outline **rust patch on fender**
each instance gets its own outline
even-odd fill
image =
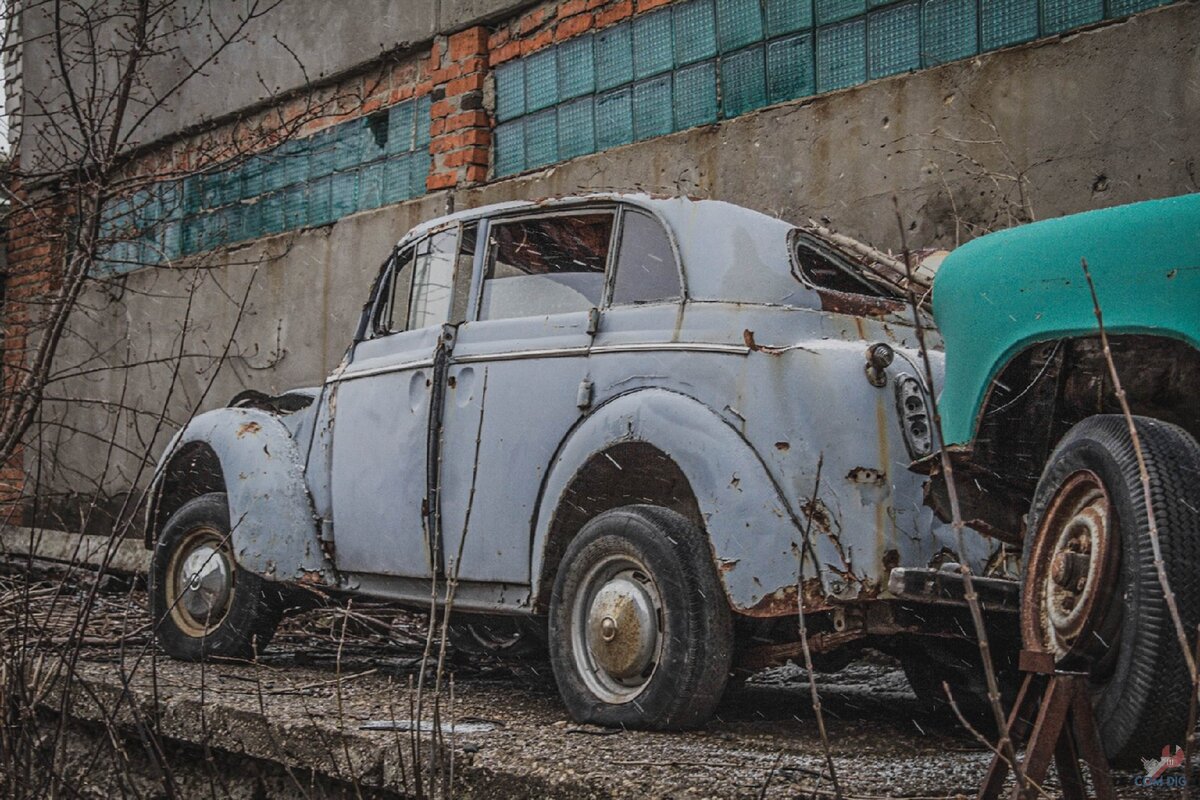
[[[882,298],[839,292],[834,290],[817,288],[817,293],[821,302],[821,309],[826,312],[837,313],[861,317],[881,318],[890,314],[902,313],[906,306],[901,302]]]
[[[859,466],[850,470],[846,477],[850,481],[854,483],[866,485],[883,486],[886,482],[886,476],[882,471],[872,468]]]
[[[830,511],[820,499],[809,499],[801,508],[804,514],[816,525],[818,529],[827,534],[831,534],[833,526],[832,517]]]
[[[765,596],[751,607],[738,610],[744,615],[757,618],[765,618],[797,615],[799,609],[800,591],[795,583],[780,588]],[[813,613],[828,610],[830,606],[826,601],[824,589],[820,578],[810,578],[803,581],[803,608],[806,613]]]
[[[247,435],[251,435],[259,433],[262,429],[260,424],[255,421],[248,421],[239,425],[236,436],[240,439]]]

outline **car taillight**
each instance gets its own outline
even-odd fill
[[[911,457],[916,459],[929,455],[932,450],[932,441],[931,418],[920,383],[913,375],[901,374],[894,381],[900,421],[906,445]]]

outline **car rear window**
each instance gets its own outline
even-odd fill
[[[604,290],[605,272],[613,223],[613,212],[604,211],[575,214],[561,214],[492,223],[490,231],[479,318],[484,320],[546,315],[587,310],[600,305]]]

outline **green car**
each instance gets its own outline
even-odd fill
[[[934,315],[945,342],[946,370],[940,401],[943,434],[965,523],[1007,543],[1022,556],[1021,633],[1024,648],[1051,653],[1061,668],[1089,671],[1100,732],[1109,758],[1125,762],[1184,743],[1191,690],[1188,661],[1180,641],[1180,627],[1194,649],[1200,616],[1200,245],[1200,193],[1073,215],[983,236],[954,251],[943,261],[934,285]],[[1112,358],[1133,417],[1139,446],[1135,446],[1099,336],[1096,305],[1102,310]],[[945,476],[939,474],[930,499],[940,517],[949,518]],[[1157,549],[1179,616],[1171,613],[1156,561]],[[1094,302],[1082,264],[1086,261],[1099,303]],[[932,473],[941,473],[938,457],[922,461]]]

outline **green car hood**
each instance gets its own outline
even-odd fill
[[[1072,215],[986,235],[953,251],[943,262],[934,283],[933,312],[945,342],[946,370],[940,402],[945,443],[952,445],[970,443],[991,382],[1012,357],[1036,342],[1097,333],[1093,304],[1080,262],[1086,257],[1109,333],[1150,333],[1184,340],[1194,347],[1200,346],[1200,193]]]

